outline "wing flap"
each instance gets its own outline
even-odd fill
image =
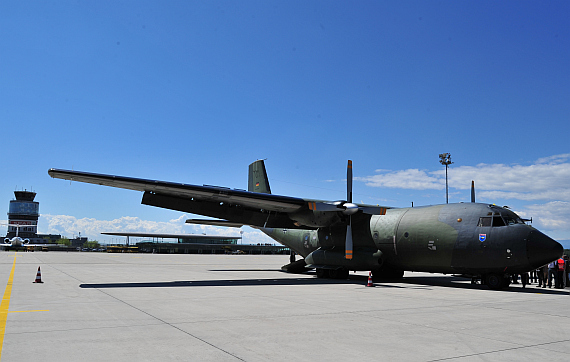
[[[222,220],[202,219],[188,219],[184,222],[191,224],[206,225],[216,226],[231,227],[241,228],[243,225],[243,223],[237,223],[226,220]]]

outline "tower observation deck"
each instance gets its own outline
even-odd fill
[[[15,191],[15,200],[10,201],[8,216],[8,232],[6,237],[11,238],[16,236],[17,227],[11,225],[20,225],[18,236],[31,239],[33,238],[37,238],[37,227],[39,216],[39,202],[34,201],[36,194],[35,192],[23,191]]]

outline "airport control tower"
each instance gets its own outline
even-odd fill
[[[39,202],[34,201],[36,194],[35,192],[23,191],[14,191],[15,197],[17,199],[10,201],[8,216],[8,233],[6,237],[11,238],[16,236],[17,227],[12,225],[23,225],[19,227],[19,236],[23,238],[33,239],[37,238],[37,227],[39,216]]]

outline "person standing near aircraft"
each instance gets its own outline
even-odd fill
[[[530,283],[537,283],[538,275],[538,270],[536,269],[529,272],[530,276]]]
[[[552,288],[552,281],[554,277],[555,283],[555,287],[556,285],[557,274],[556,269],[557,265],[556,260],[551,262],[548,265],[548,287],[551,288]]]
[[[557,260],[557,275],[558,277],[556,281],[556,288],[562,289],[565,288],[565,270],[566,272],[565,263],[565,259],[562,257]]]
[[[520,275],[522,287],[525,288],[527,284],[531,284],[529,282],[529,274],[525,272],[526,273],[521,273]]]
[[[546,288],[547,284],[548,276],[548,265],[543,265],[543,266],[538,269],[537,268],[538,280],[538,287]]]
[[[569,266],[570,262],[568,255],[564,255],[563,257],[565,260],[565,264],[566,270],[565,274],[566,284],[565,284],[566,286],[570,285],[570,270]]]

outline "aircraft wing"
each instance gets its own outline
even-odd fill
[[[50,169],[48,172],[51,177],[68,180],[133,190],[144,192],[142,200],[142,204],[170,209],[210,217],[218,219],[207,221],[191,221],[189,222],[223,226],[231,226],[246,225],[271,228],[309,229],[330,226],[343,220],[345,210],[341,201],[333,203],[324,201],[306,199],[213,186],[201,186],[136,178],[57,169]],[[386,207],[367,205],[357,205],[360,214],[382,214],[386,213]]]
[[[68,180],[127,189],[190,199],[224,202],[272,211],[279,212],[293,212],[299,210],[305,203],[304,199],[269,194],[265,194],[214,186],[201,186],[136,178],[56,169],[50,169],[48,172],[51,177]]]

